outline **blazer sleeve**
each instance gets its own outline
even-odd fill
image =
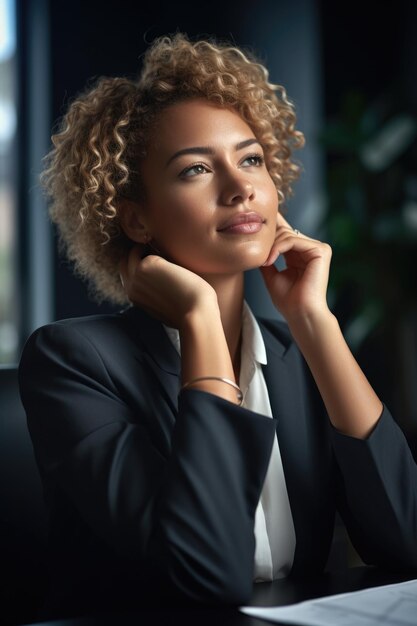
[[[199,603],[245,604],[249,601],[252,591],[255,546],[254,517],[267,469],[276,428],[275,420],[237,406],[212,394],[192,389],[181,391],[169,456],[162,455],[141,417],[123,399],[97,348],[86,335],[70,324],[55,323],[41,328],[30,337],[23,351],[19,373],[22,400],[27,413],[29,428],[41,473],[50,493],[55,489],[63,490],[91,529],[117,553],[137,560],[138,567],[149,567],[162,594]],[[150,381],[137,379],[138,389]]]
[[[341,475],[339,491],[339,508],[353,543],[364,562],[392,569],[417,568],[417,467],[405,437],[384,404],[382,414],[371,434],[364,440],[344,435],[331,426],[331,434],[334,450]]]

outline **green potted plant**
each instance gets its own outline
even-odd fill
[[[347,339],[354,352],[359,354],[372,339],[383,342],[391,365],[395,362],[395,393],[398,410],[406,428],[417,432],[417,164],[417,114],[401,95],[383,94],[372,103],[360,92],[351,89],[342,98],[339,114],[323,128],[318,137],[319,144],[325,149],[327,160],[327,198],[321,226],[321,236],[331,243],[333,250],[332,270],[329,288],[330,304],[337,312]]]

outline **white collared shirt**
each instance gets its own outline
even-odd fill
[[[284,475],[278,441],[275,437],[267,473],[256,512],[254,530],[256,544],[254,570],[254,582],[263,582],[286,576],[292,567],[295,549],[295,532]],[[268,391],[261,366],[267,363],[267,358],[263,337],[258,324],[246,301],[244,301],[242,321],[242,334],[241,365],[239,385],[243,393],[243,407],[269,417],[272,417]],[[175,348],[181,354],[179,330],[163,325]]]

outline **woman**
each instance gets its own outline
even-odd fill
[[[59,321],[35,331],[24,349],[20,369],[21,392],[50,511],[51,587],[47,604],[50,615],[132,607],[148,598],[182,602],[243,604],[250,602],[252,582],[323,571],[329,550],[336,508],[340,510],[356,548],[366,562],[392,568],[417,566],[417,470],[403,435],[355,361],[326,302],[331,247],[293,230],[281,213],[283,203],[300,171],[291,154],[305,142],[295,127],[295,114],[283,88],[269,83],[266,69],[252,57],[229,45],[206,41],[190,42],[184,34],[157,39],[146,54],[140,79],[104,78],[72,103],[54,140],[43,180],[52,199],[51,212],[69,256],[100,296],[128,306],[121,313]],[[288,324],[255,318],[244,300],[243,271],[259,267],[274,304]],[[273,266],[279,254],[284,256],[287,268],[280,272]]]

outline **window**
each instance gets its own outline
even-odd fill
[[[15,258],[17,211],[16,159],[17,93],[15,6],[14,0],[0,0],[0,363],[11,362],[15,361],[18,343],[16,300],[16,292],[17,276]]]

